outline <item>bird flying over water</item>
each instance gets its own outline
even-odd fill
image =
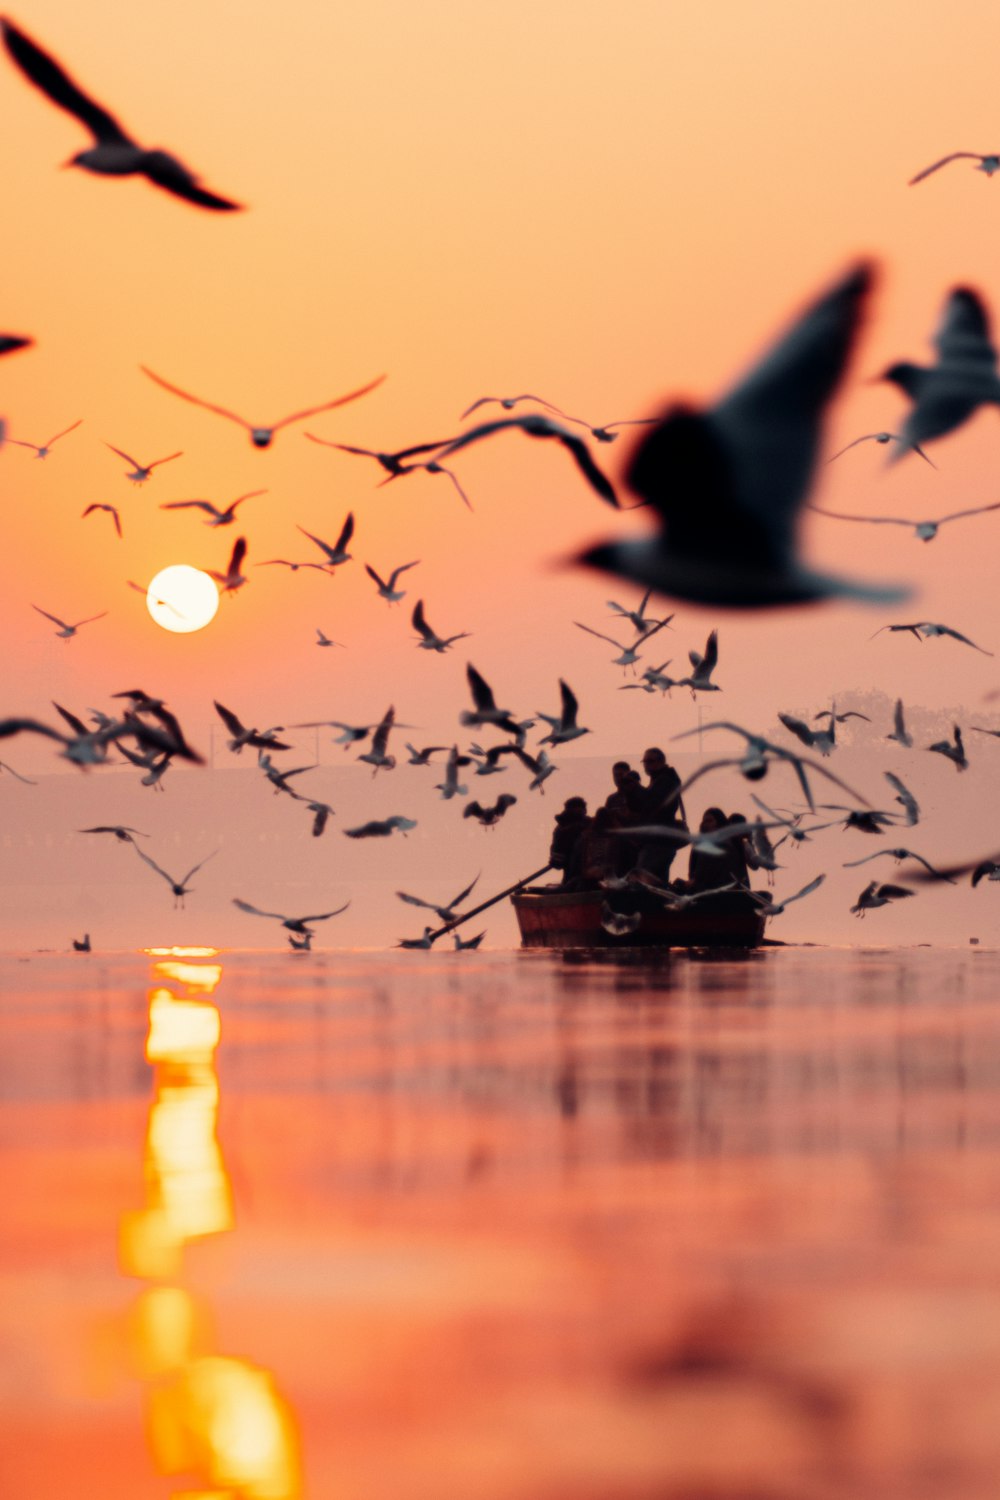
[[[147,481],[155,468],[184,454],[180,451],[144,466],[137,461],[124,451],[111,444],[104,442],[108,448],[133,466],[132,470],[124,476],[138,486]]]
[[[46,459],[49,455],[53,446],[58,440],[79,427],[84,419],[80,419],[61,431],[41,445],[37,445],[27,441],[9,437],[5,440],[15,446],[22,446],[33,449],[37,459]]]
[[[860,894],[855,905],[851,906],[850,912],[862,918],[866,911],[886,905],[893,901],[914,896],[914,892],[905,887],[892,884],[880,884],[874,879]]]
[[[995,172],[1000,171],[1000,154],[984,154],[965,151],[957,151],[949,154],[933,163],[910,179],[908,185],[914,185],[954,160],[963,159],[970,159],[978,161],[978,166],[974,169],[984,173],[989,179]]]
[[[211,527],[218,527],[231,524],[236,520],[236,508],[246,500],[267,493],[267,490],[259,490],[241,495],[226,507],[221,509],[208,500],[198,499],[161,504],[160,508],[167,510],[179,510],[191,508],[199,509],[205,512],[209,518],[204,524]]]
[[[477,801],[470,802],[463,810],[463,820],[473,816],[483,827],[492,828],[504,816],[508,808],[516,804],[517,799],[513,794],[502,793],[493,805],[485,807]]]
[[[246,745],[259,749],[270,750],[286,750],[292,747],[276,739],[273,731],[262,731],[244,726],[236,714],[217,701],[213,700],[215,709],[232,737],[228,743],[228,748],[234,753],[239,754]]]
[[[811,511],[831,518],[877,525],[893,525],[906,527],[912,529],[916,538],[928,543],[935,538],[941,526],[952,521],[992,511],[1000,510],[1000,501],[988,505],[964,509],[938,518],[919,521],[894,517],[874,516],[865,516],[834,512],[818,506],[808,506]]]
[[[305,936],[313,936],[308,924],[330,919],[348,909],[350,901],[335,910],[320,914],[313,914],[300,917],[287,917],[281,914],[264,911],[239,898],[233,898],[233,904],[243,912],[279,921],[289,932]]]
[[[645,641],[669,622],[662,620],[641,633],[632,645],[627,646],[587,625],[574,621],[577,627],[616,647],[621,654],[613,660],[613,664],[627,668],[635,664],[639,658],[638,649]]]
[[[632,611],[616,601],[606,600],[608,608],[631,623],[639,635],[650,634],[654,627],[662,625],[669,625],[675,615],[670,615],[663,620],[655,620],[645,614],[652,592],[652,588],[647,588],[637,608]]]
[[[920,864],[928,871],[931,878],[953,884],[957,883],[953,877],[936,868],[921,856],[906,848],[900,847],[891,849],[880,849],[858,860],[846,862],[842,867],[847,868],[857,867],[862,864],[886,855],[892,856],[897,863],[907,858],[916,860]]]
[[[135,844],[136,854],[169,884],[174,896],[174,906],[184,907],[184,897],[192,890],[187,884],[203,866],[220,851],[215,851],[190,869],[180,880],[176,880],[147,855]]]
[[[903,425],[899,447],[889,460],[896,463],[914,445],[945,436],[962,425],[982,404],[1000,404],[1000,379],[997,372],[997,353],[992,341],[987,313],[979,295],[968,287],[959,287],[951,291],[933,341],[936,354],[935,364],[923,367],[909,362],[896,362],[884,371],[881,378],[897,386],[913,403]]]
[[[107,503],[95,503],[87,506],[81,515],[81,519],[86,517],[95,512],[106,512],[110,514],[118,537],[122,538],[122,530],[119,513],[116,507]]]
[[[149,835],[127,825],[99,825],[77,831],[86,834],[101,834],[105,833],[112,834],[118,841],[126,843],[134,843],[134,835],[149,837]]]
[[[140,369],[158,385],[180,398],[230,420],[241,426],[249,432],[254,446],[260,448],[269,447],[276,433],[283,428],[320,412],[334,409],[360,398],[381,384],[386,377],[382,376],[364,386],[331,401],[292,414],[269,427],[253,425],[230,410],[203,400],[170,383],[141,364]]]
[[[561,703],[561,713],[558,718],[539,712],[537,716],[545,721],[549,726],[549,733],[538,743],[542,745],[550,743],[556,745],[575,739],[591,731],[587,728],[579,727],[577,722],[578,712],[578,700],[564,679],[559,679]]]
[[[478,876],[457,894],[451,901],[440,905],[434,903],[401,891],[395,893],[399,899],[406,903],[433,911],[442,923],[447,924],[453,922],[458,914],[458,909],[474,888],[480,876]]]
[[[673,406],[633,453],[626,477],[628,485],[652,509],[659,529],[645,540],[607,541],[579,555],[578,560],[677,598],[732,607],[766,607],[844,596],[875,602],[902,598],[900,589],[815,573],[797,556],[797,518],[814,478],[825,411],[840,383],[858,332],[874,273],[868,264],[859,264],[806,309],[788,331],[716,405],[702,412],[681,404]]]
[[[159,148],[149,149],[140,146],[122,128],[116,118],[82,90],[53,58],[10,21],[4,18],[0,22],[7,52],[26,78],[54,104],[76,118],[93,135],[93,144],[76,154],[67,164],[79,166],[99,175],[119,176],[142,175],[156,186],[199,207],[219,211],[238,210],[241,205],[200,187],[198,179],[177,157]]]
[[[100,619],[106,617],[107,611],[103,612],[97,616],[87,618],[71,624],[64,621],[37,606],[32,604],[32,608],[56,625],[60,627],[55,634],[59,637],[65,639],[71,639],[82,626]]]
[[[318,547],[325,554],[325,561],[321,566],[329,570],[349,561],[351,556],[346,549],[353,535],[355,526],[353,513],[348,512],[336,544],[331,546],[300,526],[296,528]]]
[[[411,617],[411,623],[421,638],[418,642],[418,648],[443,653],[456,641],[469,636],[470,632],[462,632],[443,639],[430,627],[425,618],[423,600],[418,600]]]

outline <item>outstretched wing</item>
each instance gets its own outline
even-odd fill
[[[136,845],[134,845],[135,851],[139,858],[155,871],[172,886],[175,884],[173,877],[164,870],[150,857]]]
[[[101,143],[133,144],[113,116],[82,90],[52,57],[9,21],[3,19],[0,23],[7,52],[29,81],[59,107],[76,117]]]
[[[983,160],[978,153],[960,151],[951,153],[940,159],[921,171],[908,181],[908,185],[914,185],[949,163],[957,159],[965,158]]]
[[[147,367],[140,364],[139,368],[151,379],[163,388],[178,397],[237,423],[245,428],[249,429],[252,425],[241,417],[227,409],[206,401],[177,387],[156,374]]]
[[[337,408],[358,399],[376,388],[385,380],[386,376],[382,375],[364,386],[325,403],[293,413],[274,424],[271,430],[275,432],[288,425],[316,414]]]
[[[216,700],[213,700],[214,707],[227,728],[235,738],[245,733],[245,727],[235,714]]]
[[[206,864],[220,851],[216,850],[189,870],[180,883],[183,886]]]
[[[244,912],[267,918],[272,918],[283,922],[287,920],[283,914],[274,913],[262,910],[239,898],[233,898],[233,904]]]
[[[67,623],[36,606],[32,604],[32,608],[49,620],[64,629],[70,629]]]

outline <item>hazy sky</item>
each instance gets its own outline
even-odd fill
[[[927,4],[657,3],[379,3],[359,7],[72,4],[40,0],[14,16],[143,141],[176,150],[212,188],[248,204],[246,214],[201,213],[136,180],[105,181],[59,165],[86,144],[83,132],[0,59],[5,197],[3,328],[33,334],[38,346],[0,366],[0,404],[12,435],[38,442],[83,417],[47,462],[7,446],[0,610],[5,648],[3,712],[49,715],[52,697],[80,712],[133,685],[166,696],[203,744],[214,695],[260,725],[321,716],[367,722],[392,702],[428,743],[453,739],[470,657],[518,712],[555,708],[560,674],[579,692],[589,754],[632,755],[697,721],[692,701],[621,693],[610,650],[574,629],[573,619],[616,633],[605,600],[635,598],[631,587],[560,565],[590,541],[646,526],[600,506],[563,453],[511,434],[455,460],[476,511],[467,513],[446,480],[417,475],[378,491],[375,465],[307,443],[302,432],[384,449],[451,435],[474,398],[532,391],[595,423],[654,414],[670,396],[710,401],[811,296],[861,253],[882,265],[869,326],[827,434],[830,453],[859,433],[898,425],[906,403],[872,378],[894,358],[925,359],[947,290],[966,282],[995,304],[1000,185],[960,162],[912,189],[907,178],[948,150],[997,150],[995,66],[1000,18],[980,4]],[[707,706],[748,724],[771,723],[776,707],[823,707],[832,692],[857,683],[926,703],[978,705],[1000,678],[1000,665],[955,643],[871,634],[886,618],[943,620],[1000,653],[994,560],[1000,547],[1000,513],[956,524],[926,546],[902,528],[867,528],[810,517],[805,546],[815,565],[914,584],[914,601],[889,615],[841,605],[747,615],[681,608],[649,658],[678,665],[719,625],[721,693]],[[988,410],[933,450],[938,472],[911,456],[887,473],[883,448],[860,447],[824,473],[814,499],[833,508],[920,517],[996,500],[997,412]],[[167,636],[125,585],[175,561],[222,569],[239,531],[248,536],[250,583],[200,636]],[[371,397],[285,432],[263,453],[234,425],[179,402],[141,376],[138,365],[263,423],[388,374]],[[333,576],[252,567],[264,558],[312,555],[296,524],[334,540],[348,509],[357,517],[352,563]],[[260,487],[237,528],[209,531],[194,513],[161,512],[160,502],[206,496],[221,503]],[[438,631],[474,633],[445,659],[416,651],[408,613],[419,596]],[[362,571],[417,559],[404,605],[389,610]],[[146,461],[183,448],[184,456],[135,489],[103,439]],[[58,641],[30,603],[71,619],[111,611],[72,642]],[[21,740],[3,752],[17,767],[53,767],[49,747]],[[95,500],[120,507],[126,538],[118,542],[106,516],[78,517]],[[596,453],[617,479],[629,438]],[[393,810],[405,810],[405,771],[392,784]],[[317,651],[316,626],[349,648]],[[992,742],[977,747],[984,788]],[[442,838],[457,814],[441,804]]]

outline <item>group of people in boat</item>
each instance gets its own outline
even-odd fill
[[[630,874],[646,883],[688,892],[710,890],[733,884],[749,888],[749,871],[758,864],[750,839],[734,837],[727,839],[722,855],[691,847],[686,878],[670,880],[671,866],[684,841],[645,835],[640,830],[663,827],[685,832],[688,828],[679,777],[661,748],[651,747],[644,752],[641,763],[646,779],[626,761],[616,761],[611,769],[614,788],[603,804],[590,813],[585,798],[571,796],[556,817],[549,857],[551,867],[562,874],[561,888],[568,891],[596,889],[606,879]],[[745,822],[743,813],[727,813],[714,805],[703,812],[698,831],[711,834],[727,825]]]

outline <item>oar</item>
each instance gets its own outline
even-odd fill
[[[449,923],[428,934],[429,940],[433,942],[500,901],[516,892],[548,872],[552,868],[551,863],[524,877],[515,883]]]

